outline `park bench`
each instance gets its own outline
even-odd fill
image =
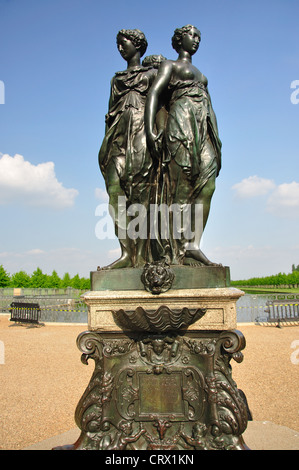
[[[283,323],[295,323],[299,322],[299,300],[293,300],[287,299],[285,300],[277,300],[267,301],[266,306],[264,311],[268,314],[267,323],[276,323],[279,329]]]
[[[11,316],[10,321],[18,322],[23,323],[31,323],[38,324],[39,320],[40,312],[41,312],[40,307],[38,303],[18,302],[12,302],[10,306],[10,310]]]

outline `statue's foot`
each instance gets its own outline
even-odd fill
[[[123,254],[119,259],[107,266],[102,268],[102,269],[106,270],[111,269],[119,269],[124,268],[133,267],[132,261],[128,254],[126,253],[127,254]]]
[[[193,263],[198,263],[197,265],[211,266],[216,266],[221,267],[222,265],[217,263],[211,262],[204,254],[200,249],[196,249],[198,250],[187,250],[185,256],[183,264],[192,265],[196,265],[196,264]],[[192,261],[190,261],[190,257]]]
[[[143,268],[147,263],[147,262],[143,257],[139,257],[136,261],[134,265],[135,268]]]
[[[189,257],[185,257],[183,261],[183,265],[194,266],[203,266],[203,263],[194,259],[194,258]]]

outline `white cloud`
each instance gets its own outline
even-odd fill
[[[118,259],[121,255],[121,250],[119,246],[118,248],[109,250],[107,255],[109,259],[110,258],[113,258]]]
[[[273,180],[263,178],[256,176],[251,176],[245,179],[231,187],[237,196],[242,199],[251,198],[258,196],[267,195],[267,198],[265,204],[266,211],[278,217],[287,217],[298,218],[299,214],[299,183],[294,181],[290,183],[283,183],[279,185],[276,185]]]
[[[55,166],[53,162],[48,162],[35,165],[25,160],[23,156],[17,154],[13,157],[7,154],[0,154],[0,205],[12,203],[20,203],[32,206],[59,208],[64,208],[72,206],[78,193],[77,189],[68,189],[64,187],[62,183],[58,181],[55,172]]]
[[[230,266],[231,279],[236,280],[247,279],[253,277],[260,277],[267,276],[281,272],[290,273],[292,264],[298,259],[299,253],[299,246],[294,244],[286,245],[283,244],[279,245],[254,245],[250,244],[246,245],[222,246],[215,247],[207,253],[209,258],[226,266]]]
[[[241,198],[248,198],[265,195],[275,188],[275,184],[272,180],[259,177],[259,176],[255,175],[244,179],[239,183],[235,184],[232,188],[236,193],[237,196]]]
[[[289,183],[285,183],[277,186],[271,195],[268,199],[267,204],[267,210],[272,213],[276,215],[283,216],[290,216],[294,217],[298,216],[299,212],[299,183],[295,182]]]
[[[33,249],[26,252],[27,255],[40,255],[46,253],[43,250],[36,248],[37,249]]]
[[[106,190],[104,190],[100,188],[96,188],[95,191],[95,198],[100,200],[104,202],[108,202],[109,198],[108,194],[107,194]]]

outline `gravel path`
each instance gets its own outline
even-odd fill
[[[4,345],[4,357],[0,355],[0,449],[22,449],[40,441],[67,431],[75,427],[74,414],[78,402],[86,388],[93,371],[93,360],[85,367],[80,360],[81,354],[76,345],[76,338],[88,326],[76,325],[50,325],[35,327],[18,326],[10,322],[8,316],[0,315],[0,346]],[[282,328],[240,325],[239,328],[245,336],[247,344],[244,354],[244,360],[240,365],[232,361],[234,379],[246,395],[254,421],[269,421],[299,431],[299,326],[286,327]]]

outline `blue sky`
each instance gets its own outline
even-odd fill
[[[95,214],[97,206],[105,201],[103,179],[98,168],[97,155],[104,133],[104,117],[107,110],[111,79],[115,72],[125,69],[126,65],[116,49],[116,33],[123,28],[138,28],[145,32],[149,45],[146,54],[161,54],[171,59],[177,58],[170,41],[175,28],[191,23],[201,30],[202,42],[193,62],[207,77],[223,146],[223,163],[203,240],[202,248],[209,258],[230,267],[232,280],[290,271],[292,263],[299,264],[299,162],[298,134],[299,114],[299,5],[297,0],[215,0],[186,3],[175,0],[158,1],[42,0],[0,0],[0,221],[0,262],[11,274],[22,269],[30,273],[38,267],[49,274],[55,269],[61,277],[65,272],[88,277],[90,272],[117,259],[118,240],[99,240],[94,233],[99,218]]]

